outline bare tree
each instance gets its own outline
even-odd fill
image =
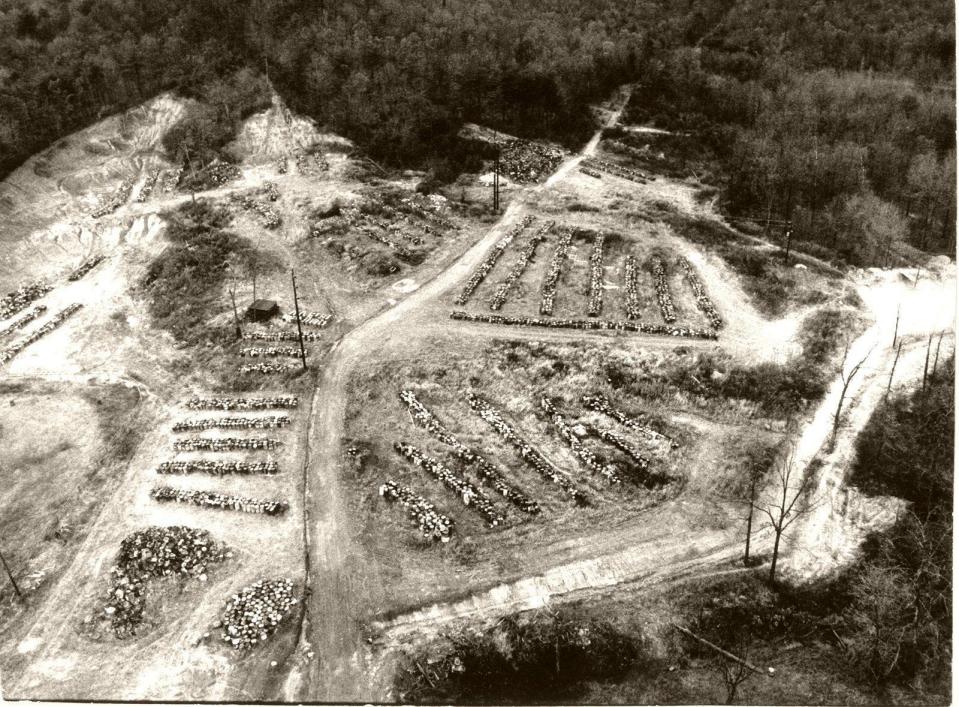
[[[848,341],[844,351],[842,362],[840,368],[840,376],[842,383],[842,388],[834,417],[830,442],[830,446],[834,445],[837,437],[843,406],[848,390],[851,384],[872,352],[872,348],[854,365],[847,372],[847,367],[849,351]]]
[[[774,583],[782,536],[786,529],[799,517],[808,511],[810,506],[801,504],[812,483],[812,475],[800,470],[798,475],[794,467],[794,447],[790,446],[775,470],[775,491],[771,502],[756,504],[757,509],[767,516],[774,533],[774,543],[769,574],[769,581]]]
[[[739,686],[747,680],[755,672],[746,664],[749,656],[749,648],[748,641],[741,637],[738,643],[737,653],[741,660],[735,660],[728,657],[724,654],[718,654],[713,663],[715,669],[720,676],[726,689],[726,704],[732,704],[736,697]]]

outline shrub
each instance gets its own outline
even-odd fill
[[[621,632],[608,622],[579,614],[573,609],[561,609],[552,615],[511,616],[479,635],[462,635],[455,638],[456,649],[438,660],[433,659],[428,663],[438,667],[436,678],[427,680],[413,663],[423,663],[422,656],[414,655],[399,677],[399,686],[405,698],[421,702],[532,702],[574,698],[582,694],[587,682],[599,681],[611,682],[623,678],[640,655],[638,639]]]
[[[167,330],[177,338],[188,343],[215,340],[215,331],[206,329],[208,320],[215,312],[215,306],[230,267],[234,266],[244,274],[255,269],[261,273],[279,266],[275,258],[258,251],[245,239],[225,229],[231,218],[226,211],[205,201],[187,203],[176,211],[164,215],[170,224],[165,234],[170,245],[151,262],[139,285],[155,327]]]

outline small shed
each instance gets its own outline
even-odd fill
[[[279,313],[279,308],[276,301],[267,299],[257,299],[250,305],[246,311],[246,319],[250,321],[259,322],[267,321]]]

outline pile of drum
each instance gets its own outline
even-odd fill
[[[126,179],[109,199],[102,205],[91,212],[92,218],[100,218],[113,212],[126,203],[132,190],[133,182]]]
[[[559,165],[563,158],[563,154],[561,150],[544,144],[518,139],[508,141],[501,150],[500,157],[501,167],[510,180],[519,183],[531,183],[539,181],[553,173]]]
[[[234,398],[203,398],[195,397],[187,401],[185,406],[189,409],[196,410],[216,410],[233,411],[279,409],[292,409],[298,407],[298,396],[279,396],[278,397]]]
[[[470,392],[466,395],[470,407],[493,429],[506,441],[513,446],[519,456],[535,471],[547,480],[557,485],[575,501],[582,504],[586,502],[584,494],[563,474],[556,469],[535,449],[512,428],[503,418],[499,411],[474,393]]]
[[[215,476],[232,475],[230,474],[245,475],[261,474],[270,475],[279,473],[278,462],[270,461],[253,462],[196,460],[194,461],[182,461],[164,462],[159,465],[156,470],[158,474],[183,474],[202,473]]]
[[[0,299],[0,319],[7,319],[25,308],[28,304],[52,291],[54,287],[41,283],[31,283],[33,284],[24,285]]]
[[[424,537],[430,540],[444,542],[449,542],[453,531],[454,523],[449,517],[438,512],[433,503],[414,493],[411,489],[397,484],[393,480],[388,480],[379,487],[379,495],[390,502],[398,502],[405,508],[409,517],[418,528]]]
[[[238,354],[242,357],[258,358],[261,357],[299,357],[301,354],[299,347],[293,346],[276,346],[274,347],[256,347],[241,349]]]
[[[151,498],[156,501],[163,502],[175,502],[186,503],[203,507],[244,512],[256,514],[281,515],[289,509],[289,505],[286,501],[278,500],[263,500],[217,493],[219,492],[176,488],[167,486],[153,488]]]
[[[565,259],[572,241],[572,231],[567,228],[562,231],[559,241],[551,259],[550,266],[543,280],[541,298],[540,313],[549,316],[553,314],[557,286]]]
[[[534,222],[533,216],[527,215],[504,235],[493,247],[479,266],[472,274],[461,292],[454,301],[457,305],[464,305],[469,299],[475,290],[483,281],[488,274],[492,271],[499,259],[515,238]]]
[[[490,301],[490,309],[497,312],[505,302],[512,287],[522,276],[533,257],[537,248],[545,239],[553,224],[550,222],[533,234],[521,251],[518,259],[505,278],[496,289]]]
[[[107,258],[102,255],[96,255],[86,260],[75,270],[68,276],[68,281],[76,281],[80,279],[84,276],[97,265],[105,260]]]
[[[633,332],[679,337],[716,340],[718,336],[714,329],[698,329],[686,326],[654,324],[614,320],[583,320],[508,316],[488,314],[476,314],[455,310],[450,315],[450,319],[499,325],[518,326],[533,326],[549,328],[564,328],[582,330],[603,330]]]
[[[271,342],[290,341],[300,341],[300,334],[296,331],[287,331],[260,331],[244,332],[242,336],[243,340],[267,341]],[[314,342],[323,340],[323,335],[316,332],[302,332],[302,340],[306,342]]]
[[[640,297],[638,288],[639,268],[636,259],[632,254],[625,257],[625,307],[627,319],[635,320],[641,317]]]
[[[539,505],[507,481],[501,472],[478,453],[461,442],[418,400],[412,391],[406,390],[400,392],[400,398],[407,406],[415,422],[424,428],[438,440],[451,447],[456,457],[474,465],[474,470],[483,481],[516,507],[525,512],[534,515],[540,512]]]
[[[247,364],[239,367],[238,372],[243,373],[273,374],[293,372],[299,368],[299,364],[274,362],[262,362],[254,364]]]
[[[227,602],[218,625],[222,630],[221,639],[238,649],[248,650],[270,638],[297,602],[293,590],[293,581],[288,579],[279,580],[261,580],[245,588]]]
[[[176,422],[173,428],[173,432],[199,431],[218,428],[229,429],[271,429],[289,426],[291,422],[290,418],[285,415],[257,417],[237,417],[209,418]]]
[[[676,319],[675,311],[667,280],[665,265],[662,259],[655,255],[652,259],[652,269],[657,297],[662,316],[665,323],[670,324],[674,323]]]
[[[622,480],[618,469],[612,464],[602,464],[592,451],[588,449],[576,435],[570,426],[548,398],[542,397],[540,402],[543,410],[547,415],[550,422],[575,455],[586,468],[603,477],[609,484],[620,484]]]
[[[458,495],[464,505],[473,509],[485,519],[490,528],[505,522],[505,518],[483,491],[442,463],[424,454],[414,446],[403,443],[395,443],[394,448],[399,454],[434,477],[450,490]]]
[[[205,578],[208,564],[222,561],[229,554],[213,540],[207,531],[181,526],[165,527],[152,527],[138,531],[124,538],[114,566],[111,570],[111,587],[104,613],[111,619],[113,628],[118,638],[135,633],[135,627],[143,621],[145,584],[149,579],[172,576]]]
[[[589,259],[590,274],[587,309],[587,315],[594,317],[599,315],[602,311],[603,291],[603,250],[605,238],[605,234],[599,233],[595,237],[594,244]]]
[[[66,319],[80,309],[83,305],[74,303],[70,305],[56,314],[49,320],[40,327],[32,332],[27,336],[17,341],[1,351],[0,352],[0,364],[8,362],[28,346],[59,327]]]
[[[278,440],[266,438],[191,438],[175,441],[173,446],[175,451],[210,451],[215,452],[238,451],[272,450],[278,448],[280,444]]]
[[[26,312],[25,314],[9,324],[0,331],[0,337],[4,337],[22,328],[42,315],[48,309],[43,305],[37,305]]]
[[[714,329],[721,329],[725,324],[708,295],[703,284],[690,263],[684,258],[679,258],[678,262],[684,268],[687,280],[692,288],[697,304],[699,308],[707,318]]]
[[[331,314],[326,314],[318,312],[305,311],[301,311],[299,317],[300,323],[318,328],[323,328],[327,326],[333,318]],[[289,323],[295,323],[296,317],[294,313],[289,313],[282,316],[282,321]]]

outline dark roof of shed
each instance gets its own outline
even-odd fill
[[[267,299],[259,299],[250,304],[250,309],[261,311],[270,311],[274,309],[278,306],[276,301]]]

